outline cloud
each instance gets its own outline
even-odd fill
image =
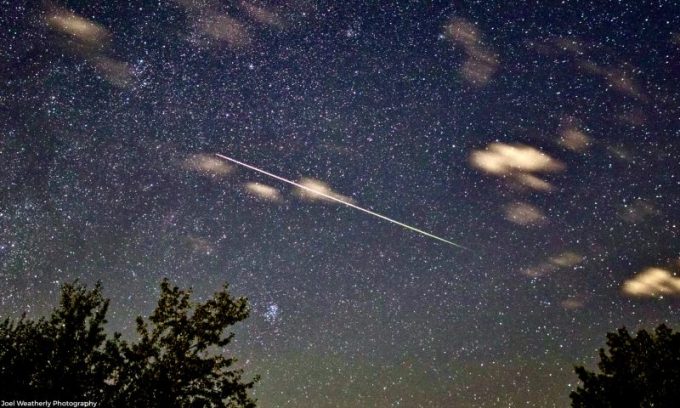
[[[232,172],[233,168],[223,160],[221,160],[212,155],[206,154],[192,154],[183,161],[182,166],[185,170],[195,171],[214,178],[218,177],[222,177]]]
[[[507,174],[515,171],[526,172],[553,172],[562,170],[564,166],[541,151],[533,147],[521,145],[512,145],[500,143],[492,143],[484,150],[474,152],[472,158],[473,163],[482,170],[492,174],[498,175]]]
[[[276,202],[281,200],[282,198],[280,193],[277,189],[267,185],[255,182],[250,182],[245,185],[246,191],[252,195],[265,200],[272,201]]]
[[[460,44],[466,47],[476,47],[481,41],[481,36],[478,29],[473,23],[461,18],[453,18],[445,27],[445,34],[455,43]]]
[[[100,74],[113,85],[122,88],[126,87],[132,83],[133,77],[129,64],[106,56],[98,56],[93,59],[93,64]]]
[[[211,255],[215,252],[215,248],[213,244],[212,244],[207,240],[203,238],[196,236],[192,235],[188,235],[186,238],[187,243],[192,251],[202,254],[207,255]]]
[[[608,145],[607,148],[608,152],[613,155],[617,159],[625,162],[632,163],[634,160],[634,154],[626,147],[622,145]]]
[[[284,24],[282,20],[277,13],[270,9],[258,6],[252,3],[243,1],[240,5],[243,10],[244,10],[249,17],[258,23],[271,27],[282,28]]]
[[[188,42],[199,47],[217,47],[226,46],[233,50],[243,50],[252,45],[254,41],[249,25],[229,15],[221,2],[217,0],[204,0],[200,1],[188,0],[175,0],[186,12],[189,29],[187,36]]]
[[[602,46],[595,43],[587,43],[577,38],[563,38],[557,37],[532,46],[536,50],[543,54],[555,57],[559,56],[569,58],[575,65],[577,69],[587,74],[597,76],[606,82],[608,87],[625,95],[636,98],[642,101],[647,101],[648,97],[644,93],[635,76],[643,72],[624,61],[619,61],[618,65],[599,65],[595,60],[601,60],[601,54],[605,52]]]
[[[51,28],[78,41],[81,45],[85,45],[91,47],[102,47],[108,39],[110,34],[106,28],[92,21],[64,9],[59,9],[55,8],[49,12],[46,18],[47,25]]]
[[[208,38],[217,42],[227,44],[230,48],[239,49],[251,45],[252,39],[246,26],[237,20],[227,15],[210,15],[196,19],[195,26],[196,30]]]
[[[566,251],[554,256],[553,256],[538,264],[523,269],[521,273],[527,276],[534,277],[540,277],[545,276],[558,270],[573,267],[583,262],[585,257],[573,251]]]
[[[297,182],[299,184],[322,194],[318,194],[312,191],[306,190],[308,189],[297,188],[296,195],[301,198],[310,201],[319,201],[334,202],[333,200],[322,195],[323,194],[349,203],[354,203],[353,199],[333,191],[328,184],[318,180],[310,178],[304,178]]]
[[[619,211],[619,217],[623,219],[626,222],[632,224],[637,224],[649,219],[659,214],[659,212],[654,203],[648,200],[641,199],[637,199],[629,204],[623,206]]]
[[[134,79],[130,67],[126,62],[120,61],[108,55],[111,35],[108,29],[95,22],[64,9],[55,7],[51,7],[46,13],[45,22],[47,26],[60,35],[60,45],[67,50],[84,58],[95,68],[101,77],[113,85],[121,88],[129,86]]]
[[[646,269],[632,278],[624,282],[622,289],[623,293],[631,297],[661,297],[665,295],[680,295],[680,278],[674,276],[667,270],[655,267],[651,267]]]
[[[579,254],[572,251],[566,251],[558,255],[550,258],[549,261],[553,264],[559,267],[571,267],[577,265],[582,262],[584,258]]]
[[[562,171],[566,168],[564,164],[534,147],[518,144],[513,145],[497,142],[491,144],[484,149],[476,150],[470,155],[470,162],[472,166],[488,174],[509,179],[524,187],[540,191],[549,191],[553,186],[546,181],[539,178],[535,173],[553,173]]]
[[[521,202],[516,202],[507,205],[505,209],[505,215],[507,220],[516,224],[526,226],[536,226],[545,224],[547,220],[542,211],[538,208],[530,204]]]
[[[449,38],[454,44],[462,47],[465,52],[466,58],[460,69],[460,72],[463,78],[473,85],[480,86],[486,85],[498,69],[499,61],[497,55],[487,46],[483,43],[480,32],[474,24],[466,20],[459,18],[453,18],[444,28],[445,36]]]
[[[560,302],[560,305],[565,309],[570,310],[574,310],[582,308],[585,304],[585,303],[584,299],[577,297],[570,297]]]
[[[590,148],[591,144],[590,137],[582,130],[580,122],[575,118],[570,116],[566,116],[561,120],[560,131],[560,136],[558,142],[562,147],[577,153],[584,153]]]
[[[607,82],[610,87],[623,94],[639,99],[643,101],[647,101],[647,96],[642,92],[641,88],[634,77],[634,73],[639,71],[625,63],[622,67],[603,67],[589,60],[582,60],[578,62],[578,67],[583,71],[590,74],[598,76]]]

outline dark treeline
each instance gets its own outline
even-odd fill
[[[0,323],[0,400],[93,401],[100,407],[255,407],[255,401],[249,394],[258,378],[249,381],[243,380],[243,371],[234,367],[236,360],[226,355],[226,349],[235,334],[224,332],[231,326],[247,318],[249,313],[247,299],[230,297],[227,285],[203,304],[190,301],[191,291],[173,287],[164,279],[158,305],[148,319],[138,317],[136,322],[138,338],[133,342],[123,340],[118,332],[108,337],[104,330],[109,301],[103,298],[101,285],[89,291],[79,283],[63,285],[60,303],[49,316],[33,320],[22,317],[18,319],[7,318]],[[634,337],[624,328],[607,335],[607,349],[599,349],[599,372],[593,372],[580,365],[574,368],[582,384],[570,395],[573,407],[676,407],[680,399],[680,334],[662,324],[651,332],[640,330]]]
[[[0,400],[95,401],[102,407],[255,407],[255,400],[248,395],[257,378],[247,383],[242,377],[242,370],[233,368],[236,360],[225,355],[225,348],[235,335],[224,330],[248,317],[249,310],[246,298],[231,298],[227,285],[204,303],[193,303],[190,298],[191,292],[173,287],[165,279],[161,285],[161,292],[157,307],[148,319],[136,318],[138,338],[134,343],[123,340],[120,334],[106,335],[104,329],[109,301],[103,298],[100,284],[90,291],[78,283],[63,285],[60,303],[49,316],[35,320],[24,318],[3,320],[0,324]]]

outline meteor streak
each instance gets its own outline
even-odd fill
[[[409,225],[403,223],[380,214],[356,205],[341,199],[306,186],[271,173],[264,170],[229,157],[221,154],[216,154],[216,156],[236,164],[261,173],[299,188],[308,191],[344,205],[395,224],[420,234],[459,248],[471,251],[470,249],[464,246],[445,239]]]

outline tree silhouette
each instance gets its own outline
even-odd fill
[[[36,399],[69,399],[74,396],[100,401],[104,392],[103,384],[109,370],[104,346],[105,338],[103,331],[104,317],[108,308],[108,300],[104,300],[101,293],[101,287],[99,283],[92,291],[88,292],[82,286],[66,285],[62,288],[60,303],[49,318],[42,318],[36,321],[29,320],[22,316],[18,321],[6,319],[0,323],[0,393],[4,399],[21,399],[30,396]]]
[[[570,394],[573,407],[677,407],[680,400],[680,334],[662,324],[652,333],[642,330],[638,331],[636,337],[632,337],[625,328],[618,329],[617,333],[607,333],[608,353],[602,348],[599,352],[600,361],[598,365],[601,373],[590,372],[580,365],[574,368],[583,385]]]
[[[257,379],[245,383],[242,370],[233,368],[236,359],[226,357],[226,347],[234,337],[233,333],[223,334],[227,328],[247,318],[249,310],[246,298],[232,298],[226,286],[203,304],[190,301],[191,291],[173,287],[164,279],[158,304],[148,320],[137,317],[138,340],[130,342],[123,340],[118,332],[108,339],[104,332],[109,301],[103,298],[100,283],[91,291],[77,283],[62,286],[60,303],[48,318],[30,320],[23,316],[19,319],[6,319],[0,323],[0,397],[4,400],[92,400],[104,407],[255,407],[255,402],[248,394]]]

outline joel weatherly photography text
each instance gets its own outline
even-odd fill
[[[56,400],[48,401],[26,400],[0,400],[0,407],[45,407],[49,408],[54,407],[82,407],[93,408],[97,407],[98,403],[91,401],[68,401]]]

